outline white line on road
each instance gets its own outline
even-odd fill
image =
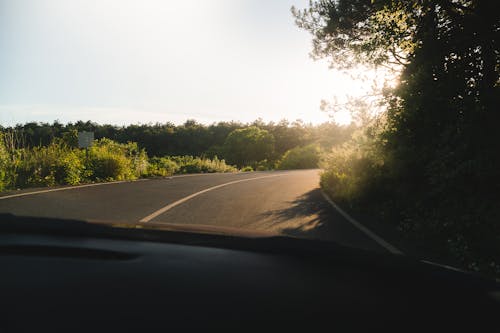
[[[137,182],[142,181],[153,180],[156,178],[147,178],[145,179],[131,180],[117,181],[97,183],[64,187],[57,188],[53,188],[28,192],[19,193],[10,195],[0,196],[0,200],[13,198],[26,196],[47,193],[52,192],[69,190],[90,187],[106,185],[118,184],[130,182]],[[187,177],[202,176],[215,175],[228,174],[230,173],[206,173],[204,174],[201,173],[197,174],[179,175],[175,175],[168,177],[163,177],[158,179],[171,179]]]
[[[393,246],[361,224],[352,217],[331,200],[327,194],[323,191],[321,191],[323,196],[327,202],[331,205],[347,220],[358,229],[368,236],[391,253],[400,255],[404,254],[400,250]]]
[[[144,181],[148,179],[138,179],[140,180],[129,181],[131,180],[121,181],[108,182],[102,183],[97,183],[81,185],[66,187],[49,189],[22,193],[10,195],[0,196],[0,200],[12,198],[32,195],[52,192],[69,190],[88,187],[107,185],[124,183],[131,182],[133,182]]]
[[[219,188],[238,183],[254,180],[282,176],[286,174],[279,174],[277,175],[273,175],[260,177],[248,178],[229,182],[214,186],[200,191],[192,194],[170,204],[164,207],[141,219],[139,222],[145,223],[150,221],[156,217],[181,204],[197,196],[202,194]]]

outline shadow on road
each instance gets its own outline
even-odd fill
[[[332,241],[346,246],[380,252],[388,252],[352,225],[333,208],[323,197],[319,188],[310,191],[290,202],[288,207],[284,209],[265,212],[261,216],[267,218],[269,227],[283,234],[296,237]],[[460,263],[444,251],[427,245],[423,242],[415,242],[399,232],[392,225],[378,221],[370,216],[356,216],[358,221],[363,221],[365,226],[401,250],[407,255],[417,258],[421,258],[456,267],[460,267]]]
[[[323,197],[319,188],[310,191],[290,202],[288,207],[284,209],[269,211],[260,215],[267,219],[269,228],[276,230],[285,235],[304,238],[325,240],[352,247],[378,251],[385,251],[377,244],[345,220]]]
[[[273,210],[261,214],[262,217],[268,218],[272,221],[268,226],[274,229],[278,228],[282,234],[293,236],[320,239],[328,239],[329,230],[332,219],[332,209],[322,196],[320,189],[315,189],[310,191],[290,202],[290,206],[285,209]]]

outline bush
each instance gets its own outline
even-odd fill
[[[63,185],[67,184],[72,185],[77,185],[83,180],[85,168],[83,154],[76,149],[72,149],[59,142],[54,142],[45,147],[37,147],[30,149],[18,149],[13,155],[15,174],[13,184],[18,188],[34,186],[44,186]]]
[[[302,147],[296,147],[287,151],[277,165],[278,169],[304,169],[317,168],[320,158],[320,151],[318,146],[314,145],[309,145]]]
[[[265,160],[262,160],[257,163],[256,162],[255,170],[258,171],[264,171],[271,170],[272,168],[272,164],[267,159],[263,159]]]
[[[5,145],[3,133],[0,133],[0,192],[8,186],[8,170],[10,166],[9,155],[7,151],[7,149]]]
[[[355,135],[351,141],[333,149],[330,153],[326,155],[323,162],[324,170],[321,176],[321,187],[335,200],[352,204],[357,202],[373,193],[375,187],[374,182],[383,179],[381,175],[383,170],[384,162],[383,156],[373,141],[364,134],[360,132]]]
[[[134,143],[120,144],[108,139],[102,139],[95,142],[88,152],[88,158],[86,158],[86,166],[90,173],[90,179],[100,181],[104,180],[109,181],[118,180],[135,179],[147,171],[138,168],[143,162],[144,156]]]
[[[93,181],[134,179],[147,173],[147,156],[144,151],[139,149],[135,143],[121,144],[103,138],[86,152],[70,146],[63,140],[55,140],[47,146],[28,148],[16,149],[10,153],[10,161],[8,168],[2,169],[9,171],[7,185],[3,188],[19,188],[36,186],[71,185],[76,185],[84,181]]]
[[[201,158],[190,156],[175,156],[171,158],[179,165],[179,169],[178,173],[184,174],[187,173],[204,173],[227,172],[233,172],[237,170],[234,167],[226,164],[225,160],[219,160],[216,155],[213,159]]]
[[[153,176],[170,176],[176,173],[179,169],[178,164],[174,161],[167,157],[154,157],[149,160],[148,171],[148,175]]]
[[[54,176],[56,184],[63,184],[76,185],[80,183],[84,174],[84,167],[83,160],[81,157],[81,155],[74,151],[70,150],[57,161],[55,165]]]
[[[238,170],[216,156],[212,159],[187,156],[163,157],[154,157],[149,160],[144,149],[140,149],[136,143],[121,144],[105,138],[95,141],[93,146],[86,151],[74,148],[72,140],[74,133],[70,133],[65,139],[56,139],[46,146],[31,148],[14,148],[6,144],[3,133],[0,133],[0,190],[38,186],[68,185],[76,185],[82,182],[97,181],[130,180],[145,176],[168,176],[178,173],[195,173],[234,172]]]
[[[59,179],[55,178],[65,178],[64,171],[72,168],[70,166],[64,167],[64,161],[68,161],[65,157],[70,151],[68,148],[57,143],[52,143],[45,147],[37,147],[30,149],[18,149],[13,155],[14,165],[16,176],[13,180],[15,187],[46,186],[52,186],[58,184]]]
[[[244,172],[250,172],[254,171],[252,167],[250,166],[246,166],[242,168],[241,171]]]

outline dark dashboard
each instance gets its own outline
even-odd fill
[[[472,274],[452,270],[401,256],[379,254],[342,247],[332,243],[282,237],[241,237],[203,233],[132,228],[118,228],[75,221],[15,217],[11,215],[0,215],[0,283],[1,307],[0,332],[43,331],[116,331],[230,329],[234,331],[259,329],[267,332],[270,328],[339,331],[357,331],[363,328],[405,331],[465,328],[481,331],[498,324],[500,309],[498,283]]]

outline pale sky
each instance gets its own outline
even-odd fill
[[[205,123],[234,120],[248,122],[260,118],[266,121],[277,121],[284,118],[316,123],[328,120],[328,115],[320,110],[320,99],[342,98],[347,94],[362,94],[366,87],[343,74],[329,69],[326,61],[314,62],[308,55],[311,49],[311,36],[295,26],[289,7],[305,8],[309,0],[198,0],[192,1],[142,0],[0,0],[0,124],[5,126],[28,121],[66,122],[84,120],[121,125],[126,124],[170,121],[179,124],[190,118]]]

